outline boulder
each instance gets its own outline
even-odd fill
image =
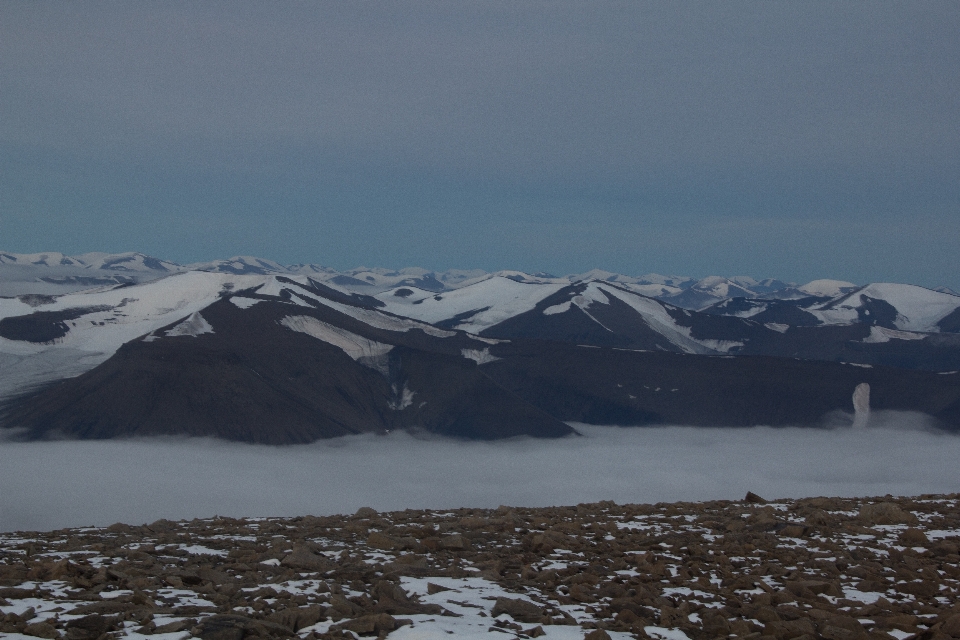
[[[293,547],[293,551],[281,560],[281,565],[289,568],[313,572],[323,572],[331,570],[334,566],[333,562],[325,556],[315,553],[305,546],[297,545]]]
[[[60,638],[60,633],[53,625],[45,621],[40,622],[28,625],[24,630],[24,634],[30,636],[52,640]]]
[[[859,511],[859,518],[867,524],[876,525],[903,524],[916,525],[918,522],[917,518],[912,514],[903,510],[900,506],[892,502],[882,502],[862,505]]]
[[[492,617],[497,617],[503,614],[507,614],[517,621],[522,622],[531,623],[540,621],[544,614],[543,608],[527,600],[498,597],[491,612]]]
[[[950,616],[945,620],[941,628],[941,632],[954,638],[960,638],[960,613],[957,613]]]
[[[385,550],[392,550],[398,547],[397,540],[380,532],[373,532],[367,538],[366,543],[369,547]]]
[[[362,616],[336,625],[334,627],[344,630],[353,632],[359,635],[377,635],[385,632],[389,633],[397,628],[397,620],[390,615],[385,613],[379,613]]]
[[[867,632],[858,620],[850,617],[837,615],[830,618],[820,624],[820,635],[828,640],[866,640],[868,636]]]
[[[908,528],[900,534],[899,541],[906,546],[917,547],[924,547],[929,544],[929,540],[923,532],[915,528]]]

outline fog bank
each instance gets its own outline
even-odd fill
[[[742,498],[748,489],[765,497],[903,495],[960,491],[956,462],[960,457],[960,437],[924,429],[922,420],[911,415],[874,416],[872,428],[823,430],[767,427],[714,429],[673,426],[650,428],[622,428],[575,425],[584,435],[551,441],[527,439],[496,442],[465,442],[434,438],[421,439],[400,431],[386,436],[357,436],[299,446],[271,447],[202,440],[157,439],[116,441],[0,442],[0,530],[46,530],[70,526],[149,523],[160,518],[177,519],[212,516],[283,516],[352,513],[362,505],[379,509],[567,505],[608,499],[619,503]]]

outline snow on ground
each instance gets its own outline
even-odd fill
[[[410,508],[495,507],[501,504],[539,506],[613,500],[623,503],[741,498],[749,489],[766,497],[898,495],[956,492],[956,461],[960,456],[960,437],[924,430],[922,416],[874,412],[868,429],[722,428],[616,428],[575,425],[585,436],[551,440],[518,439],[494,442],[469,442],[415,437],[400,431],[384,436],[354,436],[299,446],[270,447],[201,440],[155,439],[148,440],[0,443],[0,528],[48,530],[59,527],[202,517],[214,514],[235,516],[351,513],[364,504],[383,511]]]

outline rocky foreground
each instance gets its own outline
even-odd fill
[[[708,639],[718,638],[866,640],[943,639],[960,637],[960,495],[859,499],[815,498],[768,503],[750,493],[744,501],[644,505],[582,504],[574,507],[473,509],[379,513],[365,507],[352,516],[244,519],[223,518],[0,535],[0,636],[93,640],[113,637],[228,640],[257,637],[341,638],[367,635],[392,638],[498,637]]]

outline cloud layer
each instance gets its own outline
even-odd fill
[[[741,498],[750,490],[766,497],[902,495],[958,491],[955,460],[960,459],[960,438],[926,429],[924,419],[904,414],[875,415],[870,429],[710,429],[683,427],[628,428],[577,426],[585,435],[552,441],[526,439],[488,443],[416,438],[403,432],[383,437],[361,436],[290,447],[265,447],[204,440],[158,440],[89,442],[0,443],[0,530],[46,530],[68,526],[104,525],[119,521],[138,525],[162,518],[176,519],[213,516],[283,516],[352,513],[363,505],[379,509],[566,505],[604,500],[622,503]]]

